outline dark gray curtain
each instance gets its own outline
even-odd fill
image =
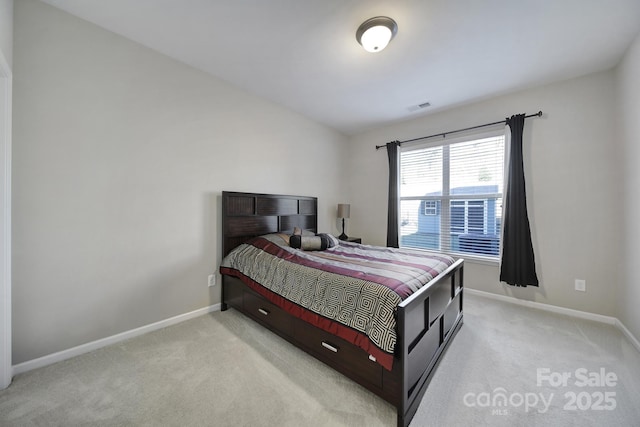
[[[387,151],[389,162],[389,179],[388,202],[387,247],[399,247],[398,230],[398,148],[400,144],[397,140],[386,144]]]
[[[506,122],[509,126],[511,131],[510,154],[507,175],[508,179],[504,201],[505,206],[503,216],[503,245],[500,276],[500,280],[514,286],[538,286],[538,280],[535,269],[535,262],[527,211],[523,162],[522,139],[525,117],[524,113],[507,118]]]

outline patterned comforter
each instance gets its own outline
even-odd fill
[[[256,238],[235,248],[223,261],[220,269],[221,273],[237,277],[258,293],[290,313],[318,327],[341,337],[365,350],[387,369],[391,370],[396,340],[396,308],[399,303],[455,262],[451,257],[441,254],[433,254],[415,250],[378,247],[345,242],[323,251],[304,251],[292,248],[278,235],[269,235]]]

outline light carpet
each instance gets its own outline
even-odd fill
[[[0,426],[395,426],[395,410],[392,406],[235,311],[229,310],[200,317],[65,361],[16,376],[11,386],[0,393]],[[472,295],[465,295],[464,324],[445,355],[410,426],[640,426],[640,355],[617,329],[612,326],[532,309]]]

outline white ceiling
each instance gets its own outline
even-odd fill
[[[242,0],[42,0],[50,4],[284,106],[344,133],[349,134],[523,88],[565,79],[611,68],[617,64],[640,29],[640,0]],[[384,51],[373,54],[365,52],[355,40],[356,29],[364,20],[377,15],[391,16],[399,24],[398,35]],[[433,106],[417,111],[414,106],[428,101]]]

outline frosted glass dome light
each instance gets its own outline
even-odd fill
[[[372,18],[361,24],[356,33],[356,38],[366,51],[374,53],[379,52],[384,49],[393,38],[397,32],[397,23],[392,19],[388,17],[380,17],[382,16]]]

